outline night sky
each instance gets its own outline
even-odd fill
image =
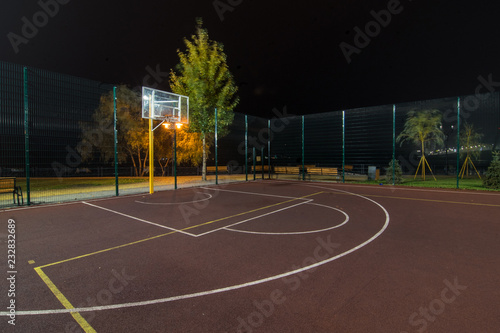
[[[189,0],[143,1],[87,0],[3,1],[0,8],[0,60],[26,65],[115,84],[123,83],[133,87],[157,84],[158,89],[169,90],[167,73],[178,63],[177,49],[184,50],[183,38],[194,34],[196,17],[202,18],[211,38],[224,44],[230,68],[240,89],[241,103],[235,111],[271,118],[273,108],[282,109],[285,105],[290,114],[306,114],[474,93],[480,75],[486,77],[491,74],[493,81],[500,82],[500,3],[491,0],[459,1],[400,0],[376,1],[339,0],[335,1]],[[350,51],[348,63],[340,45],[343,41]],[[36,31],[28,27],[34,23]],[[379,16],[379,24],[374,16]]]

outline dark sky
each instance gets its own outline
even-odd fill
[[[216,0],[230,8],[221,17],[214,6],[214,1],[174,0],[153,1],[79,0],[3,1],[0,7],[0,60],[22,64],[111,83],[125,83],[133,87],[142,85],[149,72],[159,69],[158,89],[169,90],[166,73],[178,63],[177,48],[184,50],[183,38],[194,33],[195,17],[202,17],[212,39],[224,44],[230,68],[240,88],[241,102],[236,111],[270,117],[274,108],[282,109],[286,105],[289,113],[304,114],[332,111],[350,108],[474,93],[480,75],[487,77],[490,73],[494,81],[500,81],[500,3],[491,0],[457,1],[404,0],[374,1],[345,0],[323,1]],[[358,53],[352,53],[349,65],[339,45],[343,42],[355,46],[356,27],[363,31],[374,18],[372,13],[389,8],[394,12],[385,27],[371,24],[370,41],[358,40]],[[38,31],[28,29],[25,22],[39,24]],[[51,15],[42,14],[44,2]],[[156,82],[154,78],[149,78],[150,85]]]

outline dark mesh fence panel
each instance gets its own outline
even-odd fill
[[[345,111],[345,155],[346,165],[353,166],[353,172],[361,174],[367,173],[370,166],[380,169],[386,166],[392,158],[392,106],[383,106],[352,110]]]
[[[297,166],[302,163],[301,158],[302,154],[301,147],[302,144],[301,139],[301,117],[292,117],[288,118],[282,118],[272,121],[273,139],[271,143],[271,150],[273,161],[275,166]]]
[[[0,133],[0,177],[25,177],[24,125],[23,85],[23,70],[22,66],[0,62],[0,124],[1,128]],[[2,195],[1,200],[8,199]]]
[[[32,193],[31,198],[32,203],[39,203],[77,199],[83,197],[94,197],[95,189],[88,180],[83,180],[79,186],[74,186],[78,181],[75,177],[113,176],[114,170],[112,162],[104,163],[98,159],[92,159],[84,160],[77,149],[82,139],[82,124],[86,124],[95,131],[95,141],[101,141],[103,137],[103,130],[92,118],[93,112],[98,107],[100,96],[113,88],[108,85],[103,85],[98,82],[49,72],[36,69],[28,69],[28,99],[30,155],[30,172]],[[110,180],[109,185],[113,185],[114,180]],[[112,125],[107,131],[112,131]],[[96,143],[102,146],[102,141]]]
[[[342,166],[342,112],[332,112],[329,113],[305,116],[304,122],[305,140],[305,165],[314,165],[320,167],[334,167],[338,168]]]
[[[393,148],[407,181],[420,180],[424,166],[427,179],[437,176],[448,180],[447,187],[456,187],[457,174],[464,180],[478,179],[485,174],[492,159],[492,152],[500,148],[500,109],[499,94],[495,92],[482,95],[460,96],[460,132],[457,120],[458,97],[395,104],[395,136],[393,132],[393,106],[389,105],[323,113],[304,116],[275,117],[271,120],[235,113],[234,119],[225,132],[222,128],[219,133],[217,161],[220,181],[241,181],[266,178],[270,169],[275,175],[282,174],[295,179],[302,177],[302,165],[306,167],[306,178],[313,180],[312,175],[327,175],[317,179],[339,181],[362,181],[378,176],[377,182],[384,181],[385,172],[393,156]],[[113,86],[94,81],[27,67],[25,79],[23,66],[0,62],[0,177],[16,178],[16,185],[21,186],[26,202],[28,194],[33,204],[116,195],[112,106],[108,105],[109,113],[106,120],[94,115],[103,96],[111,100]],[[173,168],[173,130],[165,130],[163,126],[155,130],[155,136],[163,136],[156,145],[154,182],[157,189],[172,189],[174,169],[179,177],[187,177],[179,183],[179,187],[201,185],[201,168],[186,161]],[[145,146],[150,142],[141,136],[140,167],[128,156],[127,148],[119,145],[131,134],[123,130],[119,121],[117,126],[119,163],[118,168],[120,194],[149,192],[148,160]],[[418,140],[402,142],[393,140],[403,132],[409,113],[423,110],[438,110],[442,117],[440,128],[443,134],[443,142],[430,141],[425,143],[425,161],[422,160],[422,145]],[[212,143],[208,157],[208,183],[215,183],[215,147]],[[11,195],[3,193],[0,197],[0,207],[14,205]],[[27,122],[28,146],[25,145],[25,105],[27,109]],[[473,130],[473,138],[464,134],[465,127]],[[91,148],[91,153],[83,154],[83,148]]]

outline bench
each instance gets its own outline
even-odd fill
[[[24,201],[21,187],[16,185],[16,178],[14,177],[3,177],[1,178],[0,179],[0,193],[6,193],[11,194],[12,192],[13,198],[13,202],[15,205],[16,201],[16,195],[17,197],[17,205],[21,205],[19,198],[20,199],[21,197],[22,203],[24,206]]]
[[[255,172],[262,172],[262,165],[256,165],[255,168]],[[269,170],[269,165],[264,165],[264,172],[268,172]],[[251,172],[253,172],[254,171],[254,167],[252,166],[251,168]]]
[[[353,165],[344,165],[344,168],[345,172],[352,172],[353,170]]]
[[[320,175],[331,176],[335,176],[339,175],[338,169],[336,168],[335,168],[315,167],[313,168],[307,168],[307,174],[310,175]]]
[[[302,167],[282,166],[276,166],[272,169],[274,170],[274,174],[276,174],[276,177],[277,179],[279,174],[298,175],[300,179],[300,177],[302,169]]]
[[[223,165],[223,166],[218,165],[220,166],[217,166],[217,170],[218,174],[225,173],[227,173],[227,166]],[[208,173],[206,174],[211,173],[215,174],[216,170],[216,167],[214,166],[206,166],[206,171]]]

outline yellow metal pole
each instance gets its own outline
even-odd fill
[[[421,158],[418,165],[416,172],[414,176],[414,178],[415,180],[418,173],[420,168],[420,166],[422,163],[423,156],[422,158],[421,156]]]
[[[429,164],[425,158],[425,163],[426,163],[430,171],[432,176],[433,176],[434,180],[437,181]]]
[[[479,178],[482,179],[480,175],[473,162],[472,161],[471,159],[470,162],[472,166],[476,172]]]
[[[469,174],[469,162],[468,161],[470,161],[469,156],[468,154],[467,157],[467,161],[464,162],[467,162],[466,166],[467,164],[467,177]]]
[[[150,194],[154,194],[154,186],[153,182],[154,172],[154,143],[153,138],[154,140],[153,133],[153,120],[149,118],[149,184]]]
[[[465,176],[465,171],[466,165],[468,161],[468,156],[467,156],[464,162],[464,164],[463,164],[459,174],[460,178],[464,179],[463,178],[464,174]]]
[[[426,165],[425,167],[426,160],[424,154],[422,157],[422,174],[424,182],[425,180],[425,169]]]

